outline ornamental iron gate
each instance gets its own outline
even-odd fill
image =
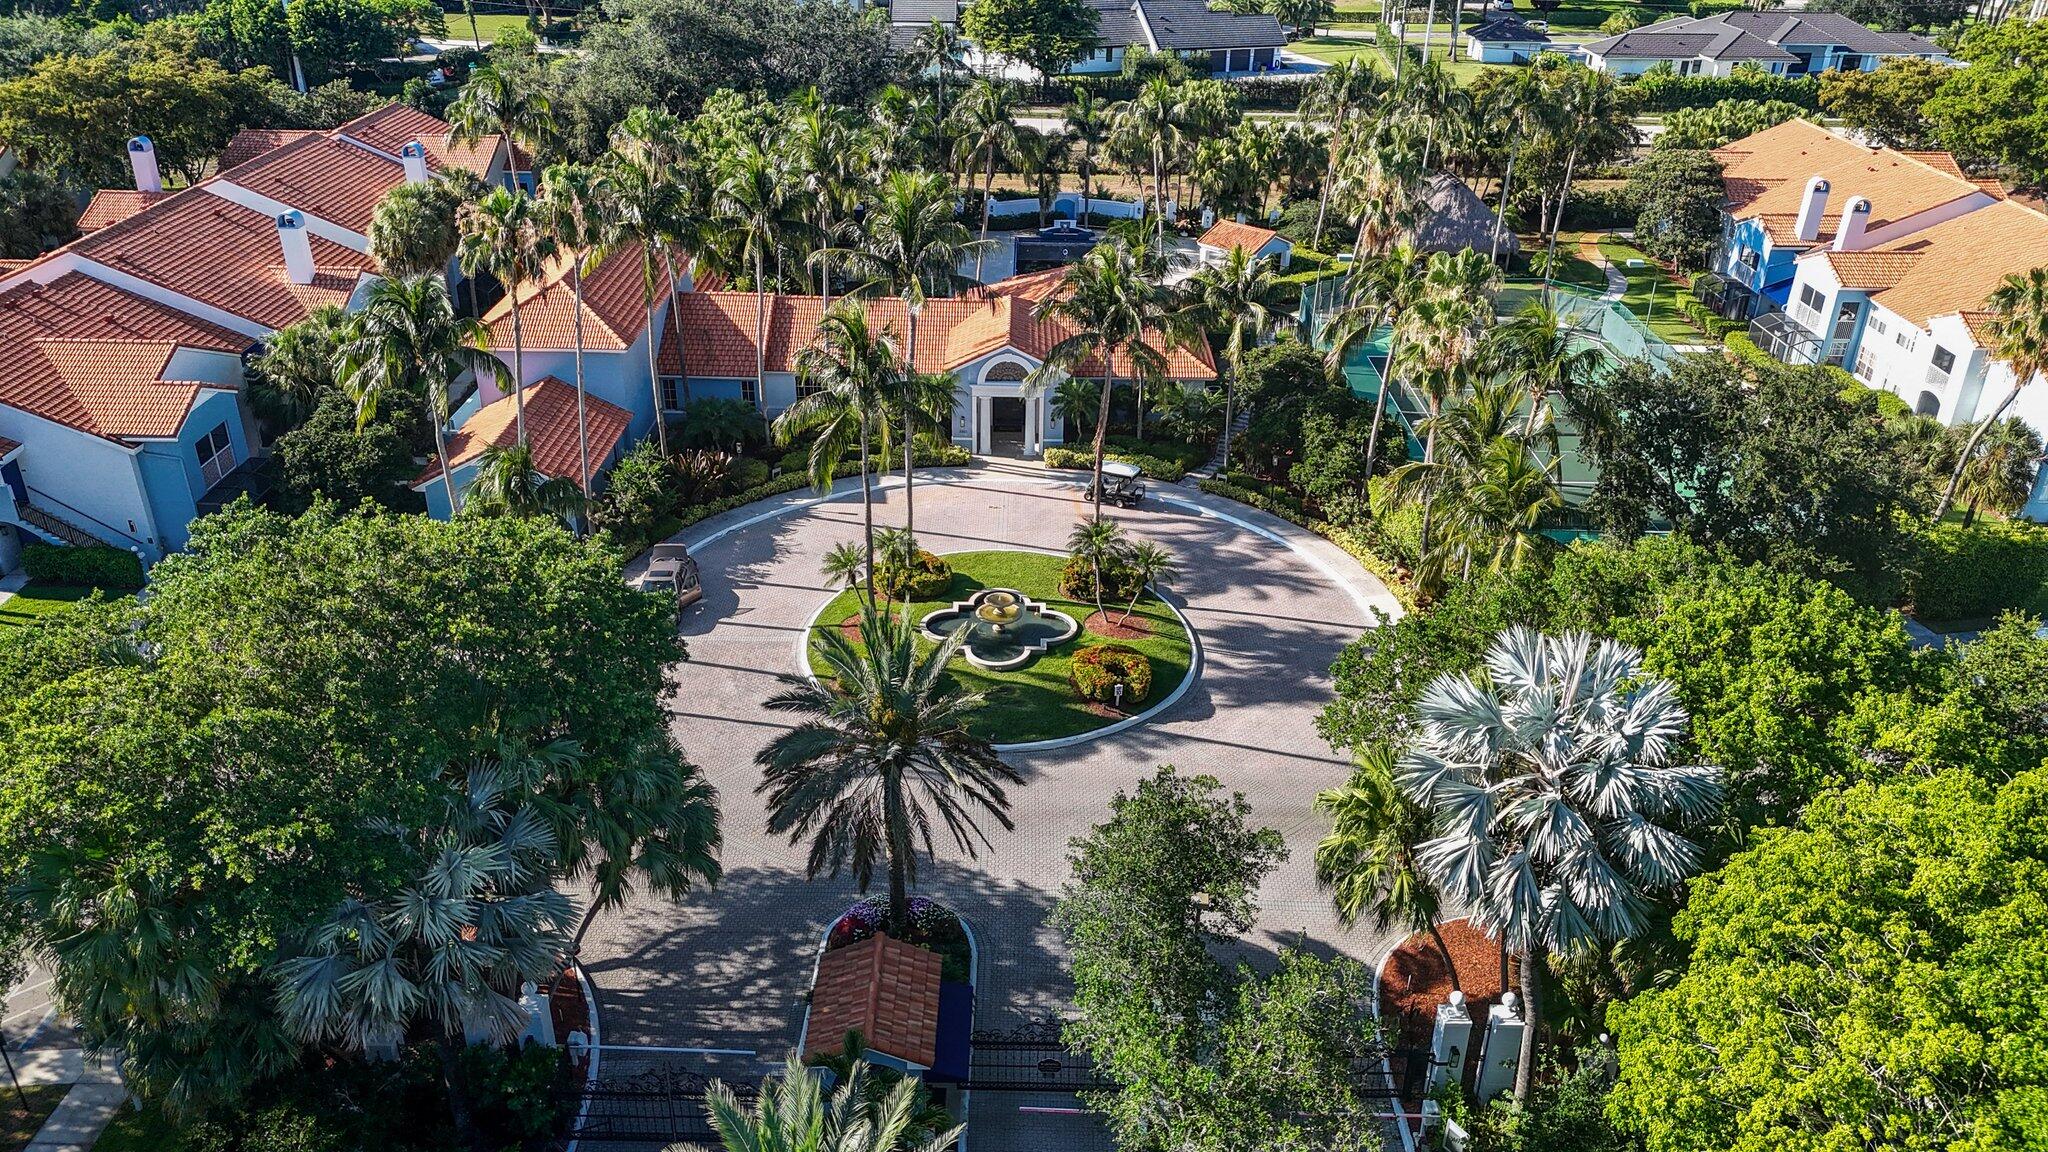
[[[574,1069],[566,1066],[554,1096],[568,1117],[556,1146],[564,1148],[571,1139],[585,1146],[627,1145],[715,1149],[722,1147],[710,1122],[706,1097],[712,1078],[674,1061],[640,1066],[625,1076],[601,1075],[597,1083],[586,1086]],[[758,1095],[759,1085],[720,1077],[743,1103]]]
[[[1086,1054],[1068,1049],[1061,1040],[1061,1023],[1055,1019],[1006,1029],[974,1031],[970,1036],[971,1064],[968,1088],[979,1091],[1057,1092],[1070,1093],[1113,1088],[1115,1084],[1097,1071],[1093,1059]]]

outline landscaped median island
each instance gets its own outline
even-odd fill
[[[1092,603],[1073,599],[1061,592],[1062,574],[1070,561],[1065,556],[1017,551],[977,551],[943,556],[953,573],[950,581],[936,593],[913,590],[909,613],[914,623],[968,601],[985,589],[1018,591],[1032,604],[1084,624],[1079,633],[1032,656],[1019,666],[1002,670],[975,667],[962,655],[947,675],[963,687],[985,693],[988,701],[967,723],[972,734],[1004,745],[1080,735],[1137,715],[1173,692],[1189,673],[1192,663],[1191,639],[1180,617],[1148,588],[1135,602],[1105,600],[1103,616]],[[1150,691],[1140,695],[1127,688],[1121,708],[1088,700],[1075,684],[1075,663],[1082,654],[1113,643],[1144,657],[1149,664]],[[812,623],[812,635],[826,628],[846,628],[860,616],[859,591],[850,588],[824,606]],[[827,669],[812,645],[807,657],[811,674],[824,675]],[[1081,680],[1091,686],[1099,678],[1084,668]],[[927,632],[919,644],[933,645]]]

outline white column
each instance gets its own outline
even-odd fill
[[[1478,1075],[1477,1098],[1483,1103],[1513,1088],[1520,1057],[1523,1032],[1526,1025],[1521,1013],[1517,994],[1511,991],[1504,994],[1501,1002],[1489,1008],[1482,1067]]]
[[[1464,1070],[1470,1054],[1473,1021],[1466,1006],[1466,997],[1462,991],[1452,991],[1446,1004],[1438,1005],[1431,1043],[1431,1062],[1426,1076],[1425,1092],[1432,1093],[1445,1082],[1462,1084]]]

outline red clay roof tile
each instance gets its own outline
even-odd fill
[[[805,1056],[839,1053],[848,1031],[859,1030],[870,1050],[930,1068],[936,1059],[941,960],[935,953],[880,935],[825,953],[818,966],[809,1011]]]
[[[583,342],[586,350],[615,351],[628,349],[646,325],[641,246],[635,242],[613,252],[583,278]],[[567,258],[554,261],[540,282],[522,286],[519,293],[521,340],[525,349],[569,350],[575,346],[575,297]],[[491,348],[504,351],[512,348],[511,296],[499,299],[483,320],[490,329]]]
[[[77,228],[82,233],[89,233],[130,218],[169,194],[161,192],[146,192],[130,189],[101,189],[96,191],[77,221]]]
[[[1259,249],[1278,235],[1275,231],[1241,222],[1219,220],[1198,239],[1199,244],[1227,251],[1240,247],[1249,255],[1256,254]]]
[[[549,477],[577,478],[580,462],[575,388],[551,375],[527,387],[524,392],[526,434],[535,469]],[[517,439],[517,406],[513,396],[507,395],[479,408],[446,444],[451,469],[480,457],[488,447],[510,447]],[[594,474],[625,435],[632,415],[625,410],[587,393],[584,398],[591,466]],[[412,483],[416,490],[440,479],[440,464],[435,460]]]

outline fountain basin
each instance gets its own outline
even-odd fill
[[[1076,636],[1080,625],[1069,615],[1029,599],[1014,589],[992,588],[979,590],[969,598],[928,614],[920,622],[920,629],[932,640],[942,641],[961,629],[971,630],[960,651],[973,666],[991,670],[1005,670],[1019,667],[1041,653]]]

